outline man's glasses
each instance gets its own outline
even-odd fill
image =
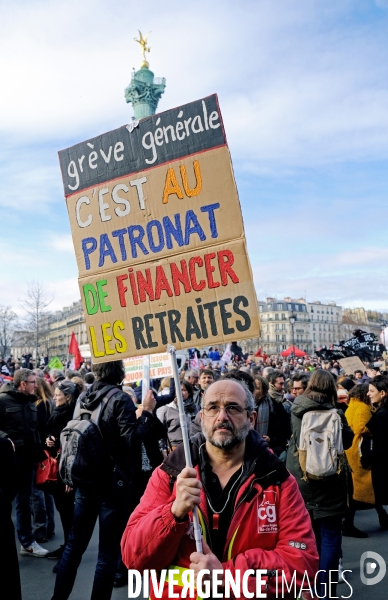
[[[26,383],[34,383],[35,385],[36,381],[37,380],[27,380]]]
[[[215,406],[204,407],[203,410],[205,416],[210,417],[217,417],[222,409],[226,412],[228,416],[233,417],[231,418],[241,416],[244,412],[249,410],[245,407],[235,404],[229,404],[223,407]]]

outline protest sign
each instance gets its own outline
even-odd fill
[[[226,348],[222,356],[221,360],[225,362],[229,362],[230,361],[232,357],[232,353],[230,348],[230,344],[227,344]]]
[[[56,356],[50,360],[50,361],[47,366],[51,369],[57,368],[62,370],[63,369],[63,365],[59,358]]]
[[[365,365],[363,364],[361,360],[358,356],[353,356],[355,357],[344,358],[339,360],[339,363],[344,370],[346,375],[354,375],[355,370],[360,370],[364,373],[365,369]]]
[[[181,349],[200,344],[219,343],[260,335],[257,301],[247,254],[241,210],[217,98],[212,96],[142,120],[133,130],[124,127],[59,152],[66,198],[79,274],[79,281],[93,363],[163,351],[168,342]]]
[[[170,354],[166,353],[149,355],[149,375],[150,379],[153,379],[173,376],[171,362]],[[144,375],[144,356],[136,356],[138,357],[124,359],[125,375],[124,382],[132,383],[143,379]]]

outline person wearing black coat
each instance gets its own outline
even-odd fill
[[[372,480],[375,496],[376,505],[384,505],[388,504],[388,480],[387,475],[388,453],[388,381],[386,377],[378,376],[369,381],[369,390],[368,395],[373,405],[379,405],[378,409],[367,424],[368,430],[372,433],[373,439],[372,466]],[[388,530],[388,517],[384,514],[379,515],[381,529]]]
[[[120,487],[111,485],[111,481],[100,481],[91,486],[78,483],[75,495],[73,526],[59,564],[52,600],[67,600],[73,588],[79,564],[92,536],[96,521],[99,520],[99,540],[98,559],[93,584],[92,597],[108,599],[111,595],[118,562],[120,555],[120,542],[129,514],[131,503],[131,485],[137,466],[141,462],[142,443],[152,423],[152,413],[157,403],[150,391],[143,402],[142,413],[137,420],[135,406],[131,398],[119,388],[126,374],[122,360],[92,365],[96,379],[95,383],[78,398],[80,409],[91,411],[100,406],[107,393],[114,392],[103,406],[98,423],[102,438],[108,453],[120,471]]]
[[[40,546],[34,538],[32,527],[31,500],[33,475],[36,464],[40,457],[41,443],[38,427],[37,409],[35,405],[36,398],[34,394],[36,387],[36,375],[30,369],[20,369],[15,372],[13,384],[4,384],[0,390],[0,437],[11,439],[14,445],[18,476],[18,492],[16,498],[16,510],[17,532],[21,547],[20,553],[26,556],[45,557],[49,552]]]
[[[7,597],[13,600],[21,600],[21,590],[19,566],[15,537],[14,527],[11,516],[12,508],[12,502],[17,493],[18,487],[15,454],[12,442],[8,439],[4,438],[0,438],[0,522],[1,542],[0,546],[1,584],[5,591]]]
[[[282,403],[274,401],[269,395],[269,384],[266,378],[256,375],[255,380],[254,400],[257,406],[257,415],[255,428],[263,437],[275,454],[283,459],[286,449],[288,441],[291,435],[290,419]]]

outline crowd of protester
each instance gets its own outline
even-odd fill
[[[174,382],[168,378],[151,381],[151,390],[141,400],[141,386],[126,383],[123,363],[119,361],[94,365],[84,364],[80,370],[36,368],[28,355],[21,361],[1,360],[0,417],[0,526],[4,535],[0,557],[13,599],[21,598],[15,535],[11,518],[12,502],[15,501],[16,529],[21,555],[55,560],[53,570],[56,576],[52,600],[66,600],[71,593],[82,556],[88,546],[95,524],[99,520],[99,551],[92,593],[93,600],[110,598],[112,587],[127,584],[126,567],[137,568],[123,536],[123,563],[118,545],[127,525],[137,544],[142,544],[136,524],[147,518],[142,508],[161,472],[173,473],[182,460],[182,432]],[[311,358],[283,360],[280,356],[261,358],[236,356],[225,365],[218,350],[211,349],[196,358],[205,359],[200,369],[191,368],[188,360],[180,372],[180,386],[190,438],[209,442],[212,438],[205,426],[204,414],[216,415],[225,408],[209,404],[211,398],[232,394],[246,396],[248,417],[238,440],[245,440],[249,429],[249,452],[265,453],[264,462],[276,461],[274,468],[281,482],[293,474],[310,518],[310,534],[314,537],[323,574],[318,583],[323,591],[329,585],[324,572],[338,569],[338,582],[342,582],[342,535],[359,538],[369,536],[354,524],[357,511],[375,508],[380,528],[388,531],[388,516],[384,508],[388,501],[388,480],[385,475],[388,455],[388,373],[371,363],[350,376],[344,374],[338,362]],[[91,412],[109,395],[98,424],[106,449],[119,475],[122,489],[107,481],[93,489],[82,481],[72,488],[60,478],[43,487],[36,484],[37,467],[47,454],[58,459],[61,451],[61,433],[73,417],[76,406]],[[316,480],[305,477],[298,456],[302,419],[310,411],[329,411],[334,409],[340,415],[344,453],[338,474]],[[232,468],[230,479],[210,496],[222,502],[223,490],[231,490],[243,472]],[[224,413],[223,428],[235,432],[230,414],[242,415],[238,402]],[[181,503],[171,509],[177,523],[184,522],[188,509]],[[44,546],[45,542],[62,536],[64,541],[51,553]],[[59,514],[62,532],[55,531],[55,509]],[[214,549],[222,541],[221,537],[213,546],[215,561],[223,561]],[[177,500],[182,482],[178,475],[176,486]],[[205,468],[197,477],[209,480]],[[209,456],[209,463],[215,466],[218,458]],[[187,480],[195,488],[192,471]]]

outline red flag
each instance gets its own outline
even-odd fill
[[[72,332],[71,338],[68,350],[68,353],[73,355],[74,357],[74,367],[77,371],[81,365],[84,361],[79,349],[78,343],[75,336],[74,332]]]
[[[254,356],[257,357],[261,357],[262,355],[262,347],[260,347],[257,351]]]

